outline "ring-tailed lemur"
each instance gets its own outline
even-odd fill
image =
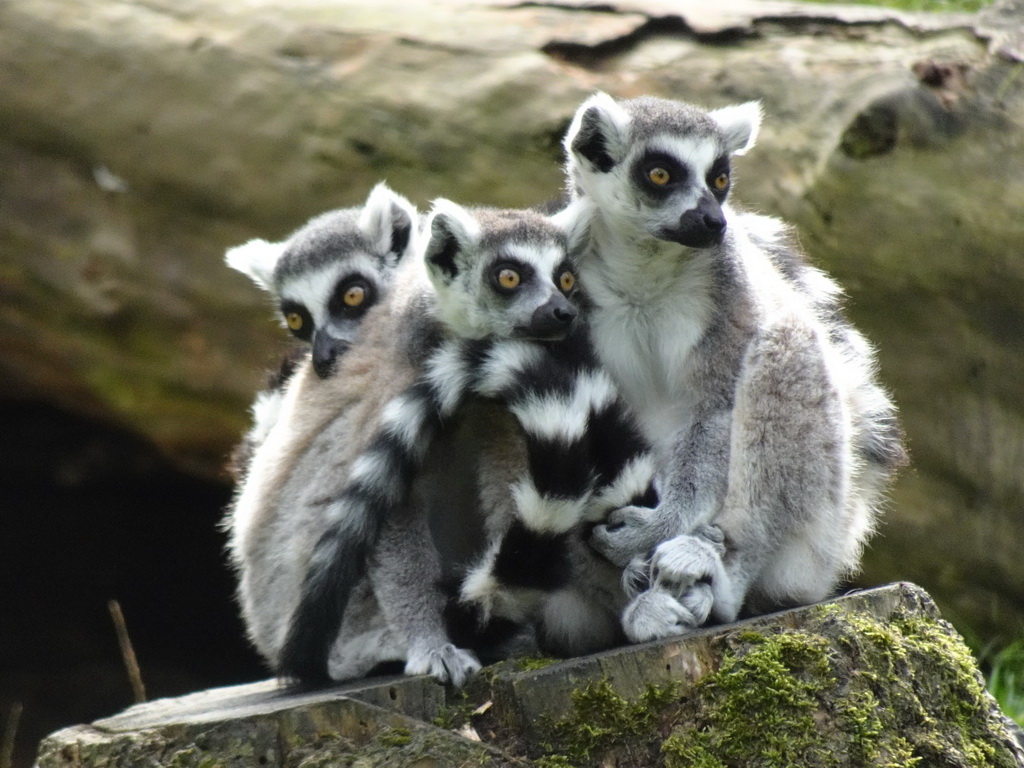
[[[567,173],[573,195],[592,204],[591,242],[580,261],[581,277],[593,306],[588,313],[598,357],[618,384],[660,458],[660,503],[655,511],[624,507],[595,529],[591,542],[607,557],[623,565],[638,556],[648,558],[651,588],[638,595],[627,611],[624,628],[633,641],[684,633],[710,613],[716,621],[825,598],[843,576],[856,568],[888,481],[906,458],[894,405],[875,379],[875,356],[867,341],[842,317],[836,284],[803,260],[782,224],[773,218],[737,213],[725,202],[731,187],[730,157],[753,146],[762,116],[758,103],[749,103],[709,112],[678,102],[647,98],[619,102],[599,93],[579,107],[566,138]]]
[[[287,621],[297,601],[299,583],[321,522],[316,509],[292,510],[292,501],[309,468],[295,458],[299,446],[316,445],[318,429],[356,429],[365,415],[362,407],[368,382],[360,366],[332,375],[346,349],[359,338],[359,329],[371,309],[388,298],[395,269],[416,249],[417,212],[410,202],[381,184],[372,191],[363,206],[320,214],[279,244],[256,239],[226,252],[226,263],[250,277],[272,295],[285,325],[307,350],[301,357],[289,355],[269,390],[259,393],[252,408],[253,423],[234,459],[238,490],[225,518],[231,560],[239,576],[237,595],[249,637],[262,656],[273,665],[280,650]],[[407,644],[386,619],[369,590],[363,590],[338,643],[348,666],[338,668],[339,677],[364,673],[378,661],[405,658]],[[332,380],[330,385],[319,383],[324,376]],[[312,418],[318,402],[320,419]]]
[[[597,364],[584,329],[574,328],[576,279],[569,257],[572,241],[554,223],[529,211],[468,210],[440,199],[429,218],[425,263],[437,293],[436,306],[447,340],[438,347],[413,385],[385,407],[380,429],[367,450],[352,466],[349,486],[334,503],[337,526],[319,540],[281,659],[281,672],[307,681],[326,678],[326,651],[340,621],[350,590],[363,576],[365,560],[374,548],[378,527],[401,507],[434,437],[472,395],[499,399],[517,417],[525,439],[527,472],[510,487],[517,519],[504,527],[482,566],[496,582],[507,571],[523,570],[514,560],[540,554],[546,560],[530,578],[549,590],[567,580],[569,533],[582,519],[602,520],[612,508],[651,501],[653,468],[645,444],[608,377]],[[573,230],[574,214],[570,209],[556,218]]]
[[[247,275],[275,299],[282,324],[298,339],[311,344],[314,369],[322,378],[330,374],[336,358],[352,344],[366,311],[380,300],[387,290],[397,264],[415,245],[413,237],[418,223],[416,210],[408,200],[381,183],[372,190],[363,206],[335,210],[316,216],[283,241],[275,243],[255,239],[226,251],[225,260],[229,266]]]
[[[329,376],[338,357],[353,343],[365,313],[385,296],[397,263],[415,247],[414,235],[418,222],[415,206],[381,182],[372,190],[363,206],[335,210],[316,216],[284,240],[272,243],[259,238],[229,249],[224,256],[227,265],[249,277],[272,296],[282,324],[296,340],[309,345],[313,367],[320,377]],[[285,356],[278,370],[269,378],[267,389],[257,394],[251,407],[253,424],[236,449],[230,465],[233,477],[240,481],[253,451],[275,422],[284,387],[304,353],[300,346]]]

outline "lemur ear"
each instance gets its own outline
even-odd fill
[[[709,113],[710,117],[717,123],[724,136],[727,152],[731,154],[742,155],[754,146],[762,119],[762,109],[760,103],[756,101],[753,101],[726,107]]]
[[[574,200],[560,211],[550,216],[550,220],[567,234],[567,250],[571,259],[575,261],[580,254],[589,244],[590,225],[593,215],[594,206],[590,198],[584,196]]]
[[[359,216],[358,226],[376,247],[380,253],[393,255],[398,260],[404,255],[410,243],[417,214],[414,206],[404,197],[391,190],[383,181],[371,191]]]
[[[577,110],[564,141],[564,147],[570,159],[587,162],[595,171],[605,173],[610,171],[623,160],[628,149],[629,115],[607,94],[598,92],[585,101]]]
[[[472,246],[479,238],[479,226],[472,216],[464,208],[453,202],[442,198],[434,201],[430,216],[426,226],[429,238],[425,250],[425,258],[430,275],[448,283],[456,277],[461,267],[460,255]]]
[[[285,243],[271,243],[262,239],[253,239],[244,244],[229,249],[225,255],[225,261],[228,266],[248,276],[261,287],[267,291],[274,292],[273,275],[274,269],[285,248]]]

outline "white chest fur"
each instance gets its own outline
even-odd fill
[[[650,252],[630,253],[631,259],[594,259],[583,265],[582,274],[583,281],[596,306],[591,315],[595,345],[601,360],[618,384],[649,439],[656,445],[664,445],[689,419],[693,403],[687,383],[692,351],[707,330],[712,315],[710,259],[708,252],[695,252],[667,243],[658,243]],[[599,253],[621,256],[626,249],[599,250]]]

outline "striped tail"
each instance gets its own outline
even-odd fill
[[[516,380],[488,388],[488,378],[482,374],[477,390],[504,400],[523,428],[530,471],[512,487],[517,517],[499,539],[494,540],[461,582],[460,602],[471,605],[485,622],[495,615],[519,621],[526,619],[533,599],[508,590],[551,592],[565,586],[572,574],[569,553],[571,530],[582,521],[604,520],[610,510],[629,505],[653,507],[659,502],[653,484],[655,465],[649,446],[615,386],[593,356],[589,343],[572,345],[568,340],[552,349],[552,354],[520,371]]]
[[[348,484],[339,497],[324,500],[329,527],[315,546],[278,665],[279,675],[310,683],[327,682],[329,649],[338,633],[351,592],[364,574],[386,518],[407,502],[413,483],[443,422],[457,412],[470,394],[500,399],[519,420],[525,435],[530,470],[511,491],[524,528],[548,540],[562,539],[582,519],[599,519],[610,509],[649,498],[652,471],[645,445],[607,374],[600,369],[585,338],[573,336],[565,342],[549,345],[513,340],[454,341],[443,345],[431,356],[421,377],[383,409],[380,428],[369,446],[352,465]],[[515,547],[521,557],[523,541]]]
[[[411,485],[433,439],[441,425],[443,416],[428,385],[419,381],[385,406],[380,427],[368,448],[353,462],[348,483],[340,496],[323,500],[328,528],[316,543],[279,660],[277,671],[281,676],[311,683],[323,683],[329,681],[328,660],[330,648],[339,631],[350,594],[367,571],[367,560],[374,550],[384,522],[391,513],[405,502]]]
[[[518,369],[533,363],[542,350],[527,343],[510,343],[498,363],[494,363],[494,341],[469,341],[444,344],[431,356],[423,376],[383,408],[380,427],[367,449],[353,462],[348,483],[339,496],[323,500],[328,528],[315,545],[276,670],[283,677],[313,684],[329,682],[328,658],[331,646],[339,631],[351,592],[367,571],[367,561],[377,544],[385,519],[407,502],[414,481],[444,420],[456,412],[476,386],[478,370],[488,370],[492,383],[515,378]]]
[[[518,513],[526,528],[548,534],[564,533],[582,520],[596,521],[605,517],[610,510],[631,504],[653,507],[657,502],[652,484],[655,468],[650,448],[611,379],[598,363],[587,338],[574,336],[556,346],[533,364],[518,367],[516,378],[500,387],[492,387],[483,371],[475,388],[478,394],[492,394],[504,402],[523,428],[530,470],[512,489]]]

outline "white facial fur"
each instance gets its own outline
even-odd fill
[[[611,228],[630,238],[647,237],[660,238],[665,230],[675,226],[683,212],[694,209],[701,196],[711,193],[705,180],[714,162],[724,156],[745,153],[753,146],[760,126],[761,110],[758,102],[749,102],[702,114],[695,123],[693,113],[680,110],[679,120],[666,119],[667,102],[616,102],[604,93],[597,93],[579,108],[565,140],[575,192],[592,198]],[[639,187],[634,166],[638,160],[651,151],[662,152],[677,160],[686,170],[687,184],[662,199],[653,199]],[[575,143],[581,131],[583,137],[598,135],[601,159],[596,163],[576,150]]]
[[[307,308],[317,329],[329,329],[337,338],[345,338],[351,331],[343,319],[332,316],[329,310],[329,303],[337,285],[349,275],[358,274],[371,283],[377,296],[386,291],[387,284],[378,259],[371,255],[361,252],[346,254],[343,260],[327,264],[322,268],[291,277],[284,278],[277,284],[274,292],[281,301],[290,301],[301,304]]]
[[[696,207],[700,198],[709,192],[705,179],[713,164],[722,154],[719,142],[687,136],[662,135],[650,139],[647,148],[663,152],[679,160],[689,171],[691,183],[663,203],[655,205],[643,204],[636,210],[641,225],[648,235],[657,238],[660,233],[675,226],[682,212]],[[642,152],[635,150],[626,157],[623,167],[628,170]]]
[[[351,278],[361,278],[369,287],[372,300],[379,300],[387,291],[391,274],[401,257],[416,249],[417,212],[410,202],[381,183],[373,188],[362,207],[331,211],[314,218],[283,241],[274,243],[257,238],[227,251],[225,258],[227,265],[248,276],[281,303],[300,306],[308,313],[312,328],[305,324],[300,338],[309,340],[314,330],[325,331],[331,338],[350,343],[354,340],[362,314],[357,312],[332,313],[332,297],[336,301],[341,281]],[[408,236],[408,244],[394,240],[399,229]]]
[[[458,336],[475,339],[491,336],[514,337],[529,323],[535,310],[560,292],[557,283],[559,269],[567,264],[566,240],[556,235],[557,229],[571,228],[570,237],[583,237],[583,228],[577,217],[566,214],[559,219],[536,218],[552,226],[549,237],[542,236],[519,241],[511,231],[508,239],[486,237],[489,227],[501,227],[508,223],[501,215],[487,210],[471,211],[444,199],[436,201],[426,226],[428,234],[427,255],[428,274],[437,292],[440,319]],[[522,267],[523,281],[514,293],[500,294],[494,287],[494,273],[503,265]],[[451,250],[445,269],[434,257],[443,247]]]

